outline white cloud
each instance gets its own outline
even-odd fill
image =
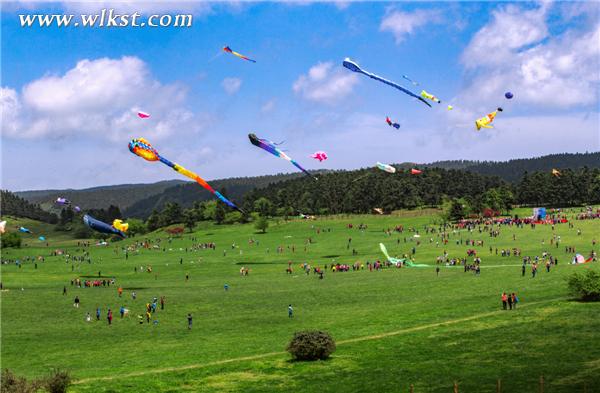
[[[242,80],[239,78],[232,77],[228,77],[223,80],[221,84],[226,93],[230,95],[234,94],[240,90],[242,84]]]
[[[394,11],[388,12],[381,22],[379,29],[382,31],[389,31],[394,35],[396,43],[398,44],[405,40],[406,37],[414,33],[418,29],[426,25],[441,22],[441,16],[439,11],[433,10],[417,10],[413,12]]]
[[[196,115],[185,108],[186,89],[182,85],[173,84],[165,85],[152,78],[146,64],[137,57],[123,57],[119,59],[104,58],[93,60],[82,60],[63,75],[47,75],[24,86],[19,95],[14,89],[2,88],[2,116],[10,121],[2,123],[2,136],[14,138],[60,138],[85,135],[117,141],[130,137],[142,127],[150,139],[171,136],[176,130],[183,129],[187,132],[197,132],[200,128],[200,121]],[[141,120],[135,115],[139,109],[151,113],[151,119]]]
[[[479,30],[475,35],[462,55],[462,62],[468,68],[475,68],[484,65],[491,65],[511,60],[514,62],[514,53],[529,45],[538,43],[549,35],[545,22],[547,7],[525,11],[518,6],[510,5],[492,13],[492,21]]]
[[[579,24],[557,36],[549,36],[547,22],[549,5],[545,4],[536,9],[526,11],[512,4],[494,11],[492,21],[479,30],[465,49],[461,57],[463,63],[469,72],[469,80],[465,90],[459,96],[456,102],[484,105],[492,110],[505,91],[511,90],[520,104],[531,104],[536,106],[567,109],[574,106],[598,104],[598,84],[600,80],[600,24],[597,17],[592,26],[584,31]]]
[[[310,68],[308,75],[302,75],[294,82],[293,87],[294,92],[306,99],[312,101],[324,103],[333,103],[338,101],[351,93],[354,86],[359,80],[355,74],[347,72],[341,67],[333,68],[333,62],[327,62],[325,63],[320,63]]]
[[[274,99],[271,99],[262,105],[261,110],[262,113],[268,113],[272,112],[275,107],[276,103]]]

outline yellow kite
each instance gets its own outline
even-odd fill
[[[494,128],[489,124],[492,123],[494,119],[497,114],[497,112],[503,112],[502,108],[497,108],[497,110],[475,121],[476,127],[478,131],[482,128]]]

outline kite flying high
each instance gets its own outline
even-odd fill
[[[152,145],[148,141],[143,138],[139,138],[137,139],[133,139],[129,144],[129,149],[132,153],[149,161],[159,161],[185,176],[195,181],[214,195],[227,205],[239,211],[243,211],[234,204],[214,189],[203,179],[195,173],[190,171],[178,164],[170,161],[164,157],[162,157]]]
[[[417,99],[425,104],[430,107],[431,106],[425,99],[403,87],[396,83],[369,72],[361,69],[359,65],[348,58],[343,61],[343,66],[351,71],[363,74],[371,78],[396,88],[404,93]]]
[[[229,46],[225,46],[224,48],[223,46],[223,51],[234,55],[244,60],[250,61],[251,62],[256,63],[256,61],[245,56],[239,53],[232,50]]]
[[[494,128],[489,124],[492,123],[494,119],[497,114],[497,112],[501,112],[504,110],[503,109],[499,107],[496,111],[492,112],[485,116],[481,118],[476,120],[475,122],[477,130],[479,130],[482,128]]]
[[[254,133],[248,134],[248,136],[252,144],[276,156],[286,160],[290,162],[308,176],[318,180],[315,176],[312,175],[295,161],[288,156],[283,151],[276,147],[276,144],[272,142],[265,139],[261,139],[257,137]]]

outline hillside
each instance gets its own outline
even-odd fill
[[[554,168],[561,169],[579,169],[584,167],[593,168],[600,168],[600,152],[595,152],[591,153],[563,154],[557,154],[534,158],[524,159],[515,159],[503,162],[489,162],[485,161],[468,165],[463,169],[481,174],[498,176],[505,180],[513,183],[519,181],[525,172],[546,171],[550,171]]]
[[[118,206],[123,209],[140,200],[153,195],[160,194],[165,190],[169,188],[186,182],[179,180],[170,180],[147,184],[127,184],[107,186],[102,186],[78,190],[71,189],[61,190],[49,190],[27,191],[14,192],[18,196],[24,198],[33,203],[40,204],[43,209],[50,209],[57,197],[63,197],[72,201],[75,205],[79,206],[83,209],[96,208],[107,208],[111,205]]]
[[[0,193],[0,212],[3,217],[9,215],[19,217],[28,218],[44,222],[55,224],[58,220],[57,215],[41,209],[39,205],[35,204],[8,191],[2,190]]]
[[[209,200],[215,198],[208,191],[194,183],[185,183],[165,189],[161,194],[156,194],[140,200],[132,204],[123,211],[123,216],[128,217],[147,218],[153,210],[162,210],[167,202],[175,202],[185,208],[189,208],[196,202]],[[292,174],[283,174],[264,176],[241,178],[235,178],[216,180],[210,182],[211,186],[216,190],[222,191],[225,190],[228,198],[234,201],[241,201],[246,194],[255,189],[260,189],[282,181],[298,178],[304,175],[293,172]]]
[[[84,209],[93,208],[107,208],[111,205],[118,206],[126,217],[147,218],[154,209],[161,210],[167,202],[175,202],[184,207],[191,207],[194,202],[212,199],[210,193],[193,183],[179,180],[171,180],[150,184],[130,184],[98,187],[80,190],[53,190],[16,192],[18,196],[22,197],[33,203],[39,203],[43,209],[49,209],[56,198],[62,196],[72,200]],[[513,184],[519,182],[525,172],[531,173],[537,171],[548,172],[553,168],[564,169],[568,168],[575,169],[587,166],[589,168],[600,168],[600,152],[592,153],[564,153],[526,159],[516,159],[502,162],[458,160],[440,161],[427,164],[403,163],[395,165],[399,169],[408,169],[416,166],[420,168],[439,168],[447,170],[464,170],[481,175],[495,176]],[[239,203],[251,191],[264,188],[272,184],[302,177],[299,173],[273,175],[239,178],[219,179],[210,182],[214,189],[221,190],[226,189],[229,198]],[[332,173],[338,176],[361,177],[371,169],[364,168],[351,171],[320,171],[320,173]]]

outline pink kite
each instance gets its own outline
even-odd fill
[[[422,171],[417,169],[413,169],[415,168],[411,169],[411,174],[413,175],[417,175],[422,173]]]
[[[322,151],[318,151],[309,156],[320,161],[321,162],[325,160],[327,160],[328,157],[326,152]]]
[[[137,113],[138,117],[143,119],[145,118],[149,118],[150,116],[150,114],[145,112],[140,111]]]

